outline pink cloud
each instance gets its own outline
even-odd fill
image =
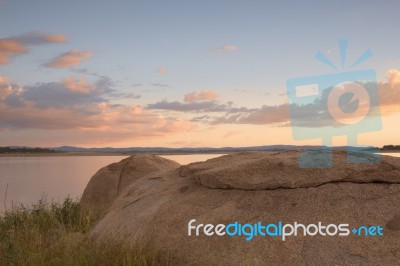
[[[238,47],[234,45],[224,45],[224,46],[217,48],[214,50],[221,52],[233,52],[238,50]]]
[[[28,46],[39,45],[49,43],[61,43],[66,41],[65,36],[57,34],[48,34],[40,32],[31,32],[29,33],[10,38],[6,38],[0,39],[0,65],[2,65],[10,63],[11,58],[28,52]]]
[[[11,95],[20,95],[23,93],[23,89],[11,83],[11,81],[8,77],[0,76],[0,100],[4,100],[5,99]]]
[[[389,69],[386,74],[388,81],[386,82],[381,82],[378,84],[379,90],[380,101],[382,113],[384,115],[389,115],[400,111],[400,71],[396,69]]]
[[[157,69],[157,72],[160,74],[164,74],[168,71],[167,70],[165,67],[161,67]]]
[[[4,132],[13,131],[27,132],[35,131],[44,136],[57,134],[57,132],[64,137],[57,140],[62,142],[66,139],[75,140],[75,143],[90,143],[94,141],[105,143],[111,141],[118,142],[141,138],[165,136],[194,129],[196,125],[189,121],[177,118],[166,117],[140,106],[124,104],[113,104],[105,97],[107,89],[100,89],[81,78],[80,79],[69,77],[58,83],[39,84],[32,87],[21,88],[14,84],[6,77],[0,77],[0,131]],[[74,97],[70,104],[56,95],[66,98]],[[25,138],[30,139],[29,132]],[[99,92],[93,95],[93,91]],[[50,101],[50,104],[42,104]],[[31,98],[34,92],[35,97]]]
[[[0,76],[0,86],[10,83],[10,79],[8,77]]]
[[[11,58],[13,57],[27,52],[28,50],[24,45],[17,41],[13,39],[0,39],[0,65],[8,64],[9,63]]]
[[[192,92],[184,96],[184,102],[191,103],[203,101],[208,101],[217,99],[218,95],[212,91],[205,91],[207,90],[198,92]]]
[[[48,35],[43,35],[42,37],[44,41],[51,43],[62,43],[66,41],[66,37],[64,35],[54,34],[46,34]]]
[[[43,109],[37,108],[31,103],[27,102],[22,108],[12,108],[0,103],[0,111],[3,115],[0,118],[0,122],[3,128],[8,125],[8,128],[16,130],[36,129],[43,130],[74,130],[77,132],[92,132],[93,134],[104,135],[104,134],[118,136],[126,138],[158,136],[166,135],[178,132],[183,132],[195,128],[194,124],[188,121],[179,119],[168,119],[153,113],[139,106],[122,106],[114,107],[108,103],[100,103],[87,109],[92,109],[94,114],[83,114],[77,110],[52,108]]]
[[[85,94],[91,93],[90,92],[98,90],[95,86],[89,84],[87,80],[86,79],[82,77],[78,78],[72,77],[68,77],[63,80],[63,82],[64,86],[69,90],[73,92]]]
[[[241,131],[231,131],[227,132],[227,133],[223,135],[223,138],[228,138],[241,134]]]
[[[91,57],[94,54],[90,51],[80,52],[79,50],[75,49],[74,49],[60,55],[44,65],[47,67],[56,68],[67,68],[72,67],[78,65],[83,61]]]
[[[50,43],[62,43],[66,41],[66,37],[64,35],[56,34],[49,34],[38,31],[33,31],[35,32],[31,32],[24,34],[22,34],[12,38],[13,39],[18,41],[24,45],[27,46],[40,45]]]

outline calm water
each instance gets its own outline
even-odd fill
[[[387,155],[396,157],[400,157],[400,153],[380,153],[383,155]]]
[[[117,162],[128,156],[60,156],[58,157],[0,157],[0,211],[4,210],[6,204],[7,208],[20,203],[29,204],[36,202],[43,197],[49,202],[54,201],[60,202],[68,195],[75,199],[79,199],[83,191],[93,174],[102,167],[112,163]],[[163,157],[174,160],[182,164],[187,164],[192,162],[201,161],[220,156],[220,154],[197,154],[195,155],[175,155],[161,156]],[[7,187],[7,196],[6,192]]]
[[[43,197],[49,202],[54,201],[60,202],[68,195],[75,199],[79,199],[82,194],[85,187],[93,174],[102,167],[112,163],[117,162],[128,156],[61,156],[59,157],[0,157],[0,212],[4,210],[6,204],[7,208],[20,203],[29,204],[36,202]],[[173,155],[161,156],[169,159],[174,160],[182,164],[187,164],[192,162],[201,161],[220,156],[222,154],[196,154],[194,155]],[[388,153],[388,155],[400,157],[400,153]],[[5,195],[7,185],[8,183],[6,202],[5,199]]]

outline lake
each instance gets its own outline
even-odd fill
[[[13,205],[24,204],[30,204],[35,202],[44,197],[48,202],[55,201],[59,202],[64,200],[67,195],[75,199],[79,199],[93,174],[102,167],[112,163],[117,162],[128,156],[65,156],[43,157],[0,157],[0,212],[4,211],[5,207],[9,208]],[[198,161],[204,161],[208,159],[221,156],[223,154],[194,154],[192,155],[166,155],[162,157],[177,161],[181,164],[186,164]],[[385,153],[385,155],[400,157],[400,153]]]
[[[39,156],[37,157],[0,157],[0,212],[4,211],[5,207],[9,208],[13,205],[26,204],[30,204],[38,201],[39,199],[44,198],[49,202],[53,201],[62,202],[68,194],[74,199],[79,199],[91,177],[101,168],[110,164],[121,160],[129,156],[57,156],[49,157]],[[181,164],[187,164],[192,162],[201,161],[220,156],[223,154],[194,154],[192,155],[166,155],[162,157],[176,161]]]

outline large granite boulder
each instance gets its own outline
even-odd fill
[[[113,240],[142,245],[149,243],[155,243],[162,254],[167,254],[173,264],[182,265],[189,263],[195,265],[397,265],[400,259],[400,158],[383,156],[380,164],[348,164],[346,152],[334,151],[334,167],[326,169],[302,169],[298,167],[299,151],[285,151],[283,152],[252,152],[227,155],[200,163],[195,163],[173,169],[154,172],[135,179],[121,192],[105,215],[92,230],[91,237],[105,241]],[[208,236],[204,234],[201,227],[199,237],[194,229],[188,237],[188,223],[193,219],[197,220],[191,225],[208,224],[229,224],[237,221],[242,224],[273,223],[293,224],[297,222],[305,225],[322,223],[323,225],[336,224],[348,224],[349,236],[305,236],[301,233],[297,236],[288,236],[284,242],[281,236],[255,236],[247,242],[246,236]],[[353,228],[357,229],[361,227],[381,226],[383,235],[367,236],[360,228],[361,236],[350,232]],[[369,155],[355,153],[351,155],[364,157]]]
[[[114,163],[100,169],[90,180],[80,200],[81,205],[85,208],[90,208],[94,210],[103,211],[107,209],[123,190],[125,188],[133,182],[148,174],[164,170],[174,169],[180,166],[177,162],[154,155],[144,154],[136,154],[117,163]]]
[[[182,166],[181,171],[185,176],[191,176],[200,184],[209,188],[252,190],[258,190],[284,188],[292,188],[311,187],[333,182],[357,182],[361,183],[380,182],[399,182],[399,169],[394,170],[393,165],[400,165],[398,159],[390,157],[385,157],[381,164],[369,163],[370,164],[355,163],[347,163],[347,155],[360,158],[360,161],[372,162],[376,160],[376,155],[369,153],[337,151],[333,153],[333,160],[334,164],[332,168],[299,168],[299,164],[298,159],[300,154],[296,151],[285,151],[277,153],[264,153],[255,152],[227,155],[214,160],[210,160],[206,163],[194,163],[187,166]],[[327,158],[326,154],[331,153],[327,150],[309,152],[310,160],[317,160]]]

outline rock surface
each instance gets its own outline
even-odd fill
[[[361,183],[382,182],[390,182],[394,183],[399,182],[399,174],[400,164],[398,159],[389,157],[384,160],[379,164],[351,164],[347,163],[347,153],[344,151],[335,151],[333,159],[334,163],[333,168],[328,169],[324,168],[319,169],[313,168],[298,168],[298,162],[299,152],[287,151],[277,153],[265,154],[255,152],[227,155],[214,160],[210,160],[206,163],[194,163],[188,166],[182,166],[181,175],[192,176],[197,182],[206,187],[211,188],[230,189],[253,190],[258,190],[282,188],[290,188],[313,187],[332,182],[357,182]],[[372,160],[373,154],[351,152],[356,156],[368,159]],[[322,158],[328,151],[318,151],[315,159]]]
[[[177,162],[154,155],[144,154],[136,154],[117,163],[112,164],[102,168],[91,178],[81,198],[80,202],[82,206],[98,210],[105,210],[110,207],[112,203],[118,196],[122,190],[133,182],[150,173],[156,172],[164,170],[174,169],[180,166]]]
[[[283,152],[252,152],[227,155],[200,163],[152,172],[133,179],[117,197],[108,211],[91,232],[92,237],[104,240],[120,240],[130,243],[156,243],[161,252],[165,252],[171,256],[174,264],[183,265],[189,263],[196,265],[368,265],[396,265],[400,258],[400,158],[383,156],[380,164],[348,164],[346,153],[341,151],[334,151],[334,167],[327,169],[299,169],[297,163],[300,151],[285,151]],[[326,225],[345,223],[352,227],[379,225],[384,228],[384,236],[359,236],[352,234],[346,237],[334,236],[292,236],[283,241],[280,237],[256,236],[250,241],[246,241],[245,237],[215,236],[188,236],[188,222],[192,219],[196,219],[195,224],[228,224],[237,221],[241,223],[292,223],[297,222],[307,225],[321,222]],[[353,154],[353,156],[367,156],[363,154]]]

